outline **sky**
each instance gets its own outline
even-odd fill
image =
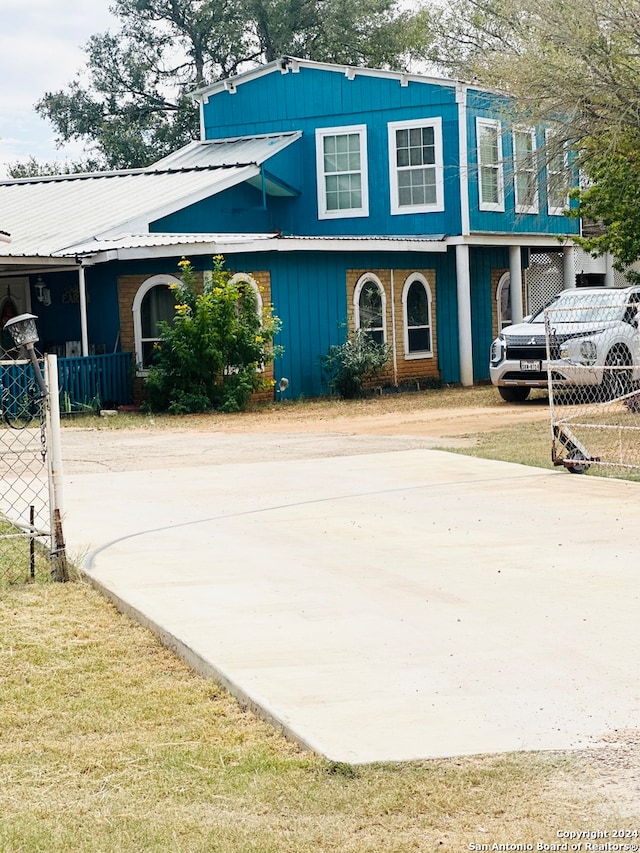
[[[28,160],[30,154],[40,160],[59,160],[80,155],[82,149],[80,145],[61,149],[55,147],[55,132],[49,123],[39,118],[33,106],[47,91],[57,91],[67,87],[84,65],[83,47],[92,34],[118,29],[118,22],[109,13],[110,0],[0,0],[0,178],[7,176],[5,164]]]

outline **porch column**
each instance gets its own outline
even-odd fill
[[[608,251],[605,256],[605,287],[611,288],[615,286],[615,271],[613,265],[613,255]]]
[[[573,246],[564,246],[563,251],[563,289],[570,289],[576,287],[575,249]]]
[[[521,259],[521,250],[519,246],[509,246],[510,277],[511,323],[521,323],[523,316],[523,306],[522,289],[523,283]]]
[[[87,310],[85,271],[84,266],[80,265],[78,272],[79,276],[79,295],[80,309],[81,331],[81,350],[82,356],[89,356],[88,337]]]
[[[471,320],[471,314],[469,245],[459,244],[456,248],[456,268],[457,290],[460,376],[462,386],[473,386],[472,325]]]

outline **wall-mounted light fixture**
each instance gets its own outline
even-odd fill
[[[36,299],[46,307],[51,306],[51,296],[50,289],[45,284],[40,274],[35,282]]]

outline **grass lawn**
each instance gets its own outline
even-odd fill
[[[0,849],[5,853],[76,851],[155,851],[273,853],[277,851],[340,851],[367,852],[426,850],[463,851],[473,843],[553,843],[557,829],[603,827],[602,804],[583,792],[585,765],[581,758],[552,754],[518,754],[359,767],[332,764],[287,742],[279,733],[244,710],[217,685],[196,676],[149,633],[120,614],[88,585],[79,582],[7,588],[0,595]]]

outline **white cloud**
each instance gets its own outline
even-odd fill
[[[26,159],[31,155],[44,160],[63,159],[65,153],[75,157],[80,153],[78,145],[62,153],[55,148],[53,128],[38,117],[32,107],[47,92],[65,88],[84,64],[83,47],[91,35],[118,27],[118,22],[108,12],[110,0],[22,0],[2,0],[0,36],[0,177],[6,176],[5,164]]]

